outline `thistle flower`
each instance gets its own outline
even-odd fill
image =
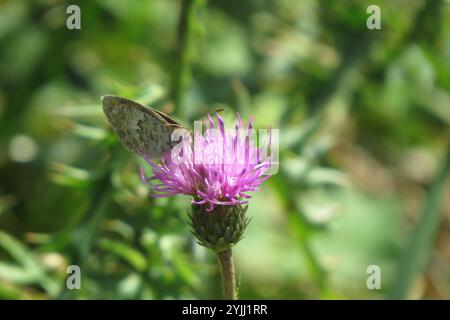
[[[264,176],[264,172],[271,166],[270,157],[262,158],[262,147],[256,148],[254,140],[253,120],[251,118],[247,128],[238,113],[235,130],[226,130],[221,116],[216,113],[217,125],[209,114],[206,135],[194,131],[194,145],[189,139],[182,150],[182,156],[176,155],[172,152],[166,153],[163,158],[161,163],[149,162],[153,169],[154,174],[149,180],[159,180],[160,183],[152,186],[154,197],[166,197],[181,194],[193,196],[192,203],[198,205],[207,205],[207,212],[212,212],[217,205],[233,206],[246,204],[251,197],[246,192],[257,191],[263,181],[270,177],[269,175]],[[271,139],[269,134],[269,146]]]
[[[211,249],[217,254],[221,270],[224,294],[225,299],[236,299],[235,275],[231,247],[240,241],[249,222],[246,215],[248,201],[251,197],[247,192],[259,190],[261,183],[271,176],[263,174],[271,167],[271,158],[263,154],[264,148],[256,146],[252,117],[246,127],[238,113],[234,130],[226,130],[223,119],[216,113],[217,121],[216,123],[209,114],[207,128],[203,136],[198,130],[194,130],[194,142],[189,133],[178,150],[173,150],[165,154],[159,163],[146,159],[153,169],[153,176],[147,180],[160,182],[152,186],[153,197],[165,197],[181,194],[192,195],[192,211],[189,215],[191,222],[192,232],[196,237],[199,244]],[[269,146],[271,146],[271,134],[269,134]]]

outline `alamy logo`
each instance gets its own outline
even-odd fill
[[[377,29],[381,29],[381,10],[379,6],[377,5],[369,5],[366,12],[371,15],[367,18],[366,25],[369,30]]]
[[[75,5],[71,5],[67,7],[66,12],[69,15],[66,20],[66,25],[69,30],[80,30],[81,28],[81,11],[79,6]]]
[[[180,141],[171,149],[171,158],[174,164],[200,164],[234,166],[245,166],[251,164],[257,164],[261,163],[262,159],[270,159],[269,164],[263,175],[273,175],[277,173],[279,168],[279,129],[269,129],[250,130],[233,128],[227,129],[209,128],[203,133],[201,121],[194,121],[194,133],[192,136],[190,131],[184,128],[175,129],[172,133],[171,138],[172,141]],[[213,141],[219,141],[222,143],[213,143]],[[237,152],[238,149],[243,152]]]
[[[371,274],[370,275],[367,279],[366,284],[368,289],[370,290],[377,289],[381,289],[381,268],[377,265],[369,265],[366,270],[367,274]]]
[[[67,288],[70,290],[77,289],[81,289],[81,270],[79,266],[77,265],[71,265],[67,267],[66,272],[71,275],[69,275],[66,281]]]

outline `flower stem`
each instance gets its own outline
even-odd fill
[[[172,93],[174,101],[174,112],[175,114],[179,113],[182,105],[185,93],[185,90],[188,84],[190,75],[190,42],[192,37],[192,33],[194,16],[194,8],[197,0],[181,0],[181,10],[178,23],[178,27],[176,41],[176,59],[174,72],[172,82]]]
[[[226,249],[228,250],[217,253],[221,271],[224,300],[237,300],[236,287],[235,275],[235,271],[232,254],[232,249]]]

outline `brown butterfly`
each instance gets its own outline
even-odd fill
[[[172,149],[178,142],[171,139],[173,131],[184,127],[178,122],[164,113],[153,108],[147,107],[129,99],[117,96],[105,95],[102,99],[103,110],[111,125],[113,130],[125,146],[132,151],[146,158],[159,158],[167,151]]]

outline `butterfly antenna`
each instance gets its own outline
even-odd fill
[[[181,128],[183,127],[178,124],[171,123],[167,123],[163,125],[167,126],[166,127]]]

